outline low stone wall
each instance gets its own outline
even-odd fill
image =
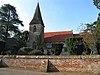
[[[93,55],[91,56],[65,56],[67,57],[63,56],[0,56],[0,60],[1,58],[3,62],[4,63],[10,67],[19,68],[30,69],[36,71],[44,71],[42,72],[51,71],[76,71],[87,72],[100,73],[100,56],[98,55]]]

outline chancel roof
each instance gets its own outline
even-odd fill
[[[72,31],[62,31],[60,32],[45,32],[44,35],[45,42],[64,42],[66,38],[72,37],[73,33]]]

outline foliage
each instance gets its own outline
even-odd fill
[[[55,44],[64,44],[64,42],[54,42],[56,43],[52,43]]]
[[[83,32],[89,32],[89,36],[88,34],[86,35],[85,36],[85,37],[89,37],[92,36],[92,38],[87,40],[84,40],[88,43],[89,47],[93,50],[96,50],[96,47],[99,55],[100,53],[100,46],[99,48],[100,42],[100,12],[98,15],[97,21],[94,22],[90,24],[85,24],[87,28],[83,30],[85,31]],[[98,8],[96,9],[99,9],[100,11],[100,0],[93,0],[94,5]],[[90,35],[90,33],[91,33],[91,34]]]
[[[94,5],[99,9],[100,9],[100,0],[93,0]]]
[[[99,43],[100,45],[100,18],[98,16],[97,21],[94,22],[90,24],[84,24],[86,25],[86,29],[83,30],[85,31],[83,31],[85,35],[84,36],[85,41],[89,46],[90,49],[95,50],[97,49],[96,46],[98,46]],[[98,47],[98,50],[99,52],[100,48],[100,47]],[[100,17],[100,14],[99,15]],[[89,38],[90,37],[92,38]]]
[[[84,41],[89,45],[91,49],[95,48],[95,37],[96,39],[95,34],[95,28],[97,27],[92,24],[86,24],[86,28],[83,33],[84,37],[83,35],[84,39]]]
[[[100,18],[98,17],[97,21],[96,21],[92,24],[96,25],[95,32],[95,41],[98,54],[100,54]],[[100,14],[99,15],[100,17]]]
[[[21,50],[18,51],[18,55],[43,55],[43,52],[40,50],[34,50],[31,48],[27,47],[23,47],[19,49]]]
[[[16,34],[13,38],[17,39],[20,45],[20,47],[22,47],[26,46],[27,40],[28,40],[29,32],[27,31],[23,31],[25,32],[20,32]]]
[[[21,33],[21,36],[20,36],[23,41],[27,42],[28,36],[29,36],[29,32],[27,31],[25,31]]]
[[[96,26],[94,31],[95,41],[98,43],[100,43],[100,20],[98,20],[96,21],[92,24]]]
[[[23,44],[21,43],[22,42],[18,43],[17,39],[12,38],[12,36],[14,36],[16,34],[20,33],[20,31],[18,27],[18,25],[24,26],[23,25],[21,20],[19,20],[19,16],[18,15],[15,7],[9,4],[5,4],[1,6],[0,9],[0,38],[4,39],[5,41],[5,50],[7,51],[4,51],[4,54],[16,54],[17,51],[19,47],[19,44],[21,45]]]
[[[97,25],[96,28],[96,36],[99,40],[99,42],[100,40],[99,38],[100,38],[100,13],[99,12],[97,21],[94,22],[95,25]],[[93,0],[95,6],[100,10],[100,0]],[[99,37],[98,37],[98,36],[99,36]]]
[[[2,39],[0,39],[0,53],[1,55],[4,50],[5,46],[5,41]]]
[[[86,45],[86,49],[90,48],[88,49],[95,50],[95,40],[93,34],[89,32],[83,32],[83,39]],[[88,45],[88,48],[87,47]]]
[[[43,52],[40,50],[33,50],[27,54],[31,55],[43,55]]]
[[[67,46],[67,50],[71,55],[72,53],[72,42],[70,41],[73,41],[69,39],[71,38],[66,38],[65,42]]]
[[[20,47],[18,41],[14,38],[7,38],[6,43],[5,41],[5,46],[2,54],[17,54],[17,52]]]
[[[60,55],[61,51],[62,51],[63,45],[62,43],[56,43],[52,44],[52,46],[54,55]]]
[[[5,37],[6,38],[10,37],[12,33],[16,33],[19,32],[18,26],[20,23],[22,27],[23,25],[21,20],[20,22],[17,12],[16,14],[16,10],[15,7],[9,4],[4,4],[0,9],[0,30],[2,30],[2,31],[1,35]]]
[[[74,36],[70,38],[66,38],[65,42],[66,42],[67,47],[67,51],[71,54],[81,55],[83,53],[84,49],[84,45],[83,38],[81,37],[76,37]]]
[[[27,55],[28,53],[29,52],[33,50],[32,48],[27,47],[23,47],[19,49],[18,54],[21,55]]]
[[[4,42],[6,41],[0,38],[0,42]]]

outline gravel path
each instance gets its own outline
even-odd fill
[[[52,72],[48,73],[40,72],[35,72],[31,70],[26,70],[18,69],[4,68],[0,68],[0,75],[100,75],[98,74],[89,73],[75,72]]]

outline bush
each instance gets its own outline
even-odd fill
[[[43,52],[40,50],[33,50],[27,54],[31,55],[43,55]]]
[[[20,55],[26,55],[34,49],[27,47],[23,47],[21,48],[20,48],[17,54]]]
[[[0,54],[1,54],[3,50],[4,52],[5,45],[5,41],[1,39],[0,40]]]
[[[18,55],[43,55],[43,51],[41,50],[34,50],[31,48],[27,47],[23,47],[19,49],[21,50],[18,51]]]
[[[54,52],[55,55],[60,55],[61,51],[62,53],[63,44],[52,44],[52,45]]]
[[[74,37],[72,38],[66,38],[67,49],[70,54],[81,55],[82,55],[83,52],[85,48],[84,46],[84,42],[82,37]]]

